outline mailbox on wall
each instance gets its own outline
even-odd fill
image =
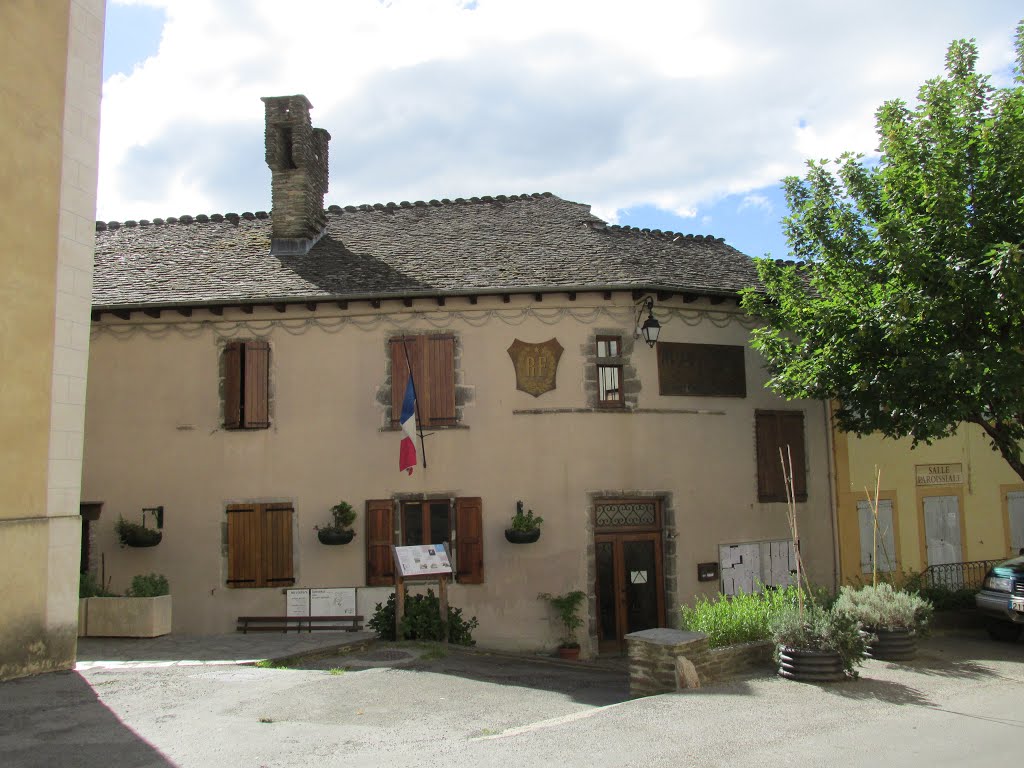
[[[699,563],[697,567],[698,575],[698,581],[702,582],[718,580],[719,576],[719,564],[716,562],[709,562],[705,563]]]

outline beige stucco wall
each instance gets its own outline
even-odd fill
[[[856,502],[866,499],[865,486],[874,492],[876,465],[881,474],[880,497],[893,500],[897,554],[902,571],[919,571],[928,565],[925,538],[923,499],[928,496],[958,496],[964,562],[1004,558],[1011,554],[1006,495],[1009,491],[1024,490],[1024,485],[998,453],[994,452],[980,427],[962,424],[954,436],[912,448],[910,439],[895,440],[873,435],[861,438],[840,433],[836,434],[837,480],[842,580],[848,581],[860,579],[860,545]],[[962,464],[963,484],[917,486],[915,466],[928,464]]]
[[[638,341],[630,356],[642,385],[638,407],[666,412],[516,414],[516,410],[585,408],[585,355],[595,332],[632,334],[634,315],[630,297],[582,294],[575,301],[547,296],[540,305],[522,299],[449,300],[443,311],[425,300],[408,309],[389,301],[379,313],[367,308],[267,311],[246,315],[228,310],[221,319],[198,309],[190,319],[166,311],[158,321],[136,314],[128,323],[108,316],[95,326],[91,349],[83,494],[106,505],[96,541],[115,589],[122,589],[138,572],[161,571],[172,583],[175,632],[230,632],[238,615],[284,613],[284,597],[277,589],[226,589],[222,540],[226,503],[288,499],[294,503],[296,587],[362,586],[365,572],[363,502],[406,492],[483,497],[485,584],[453,586],[451,602],[479,618],[478,642],[488,647],[531,648],[553,645],[558,635],[537,592],[592,591],[591,499],[595,493],[665,495],[674,514],[665,529],[679,601],[717,590],[717,583],[697,583],[696,562],[717,561],[719,544],[789,537],[783,504],[757,504],[753,411],[759,408],[803,408],[806,418],[809,500],[800,506],[804,556],[816,582],[830,586],[835,581],[825,414],[821,403],[786,404],[761,388],[765,376],[755,353],[746,349],[747,398],[659,397],[656,352]],[[408,476],[397,469],[400,432],[382,431],[385,407],[377,401],[387,371],[387,337],[399,331],[451,330],[458,337],[460,384],[471,389],[460,429],[440,430],[426,439],[428,466]],[[231,432],[220,428],[218,342],[226,338],[267,337],[271,344],[272,428],[263,431]],[[737,308],[660,303],[663,340],[745,345],[749,333]],[[554,337],[564,346],[554,390],[536,398],[517,389],[507,349],[513,341],[542,342]],[[118,514],[137,521],[142,507],[165,506],[164,542],[151,549],[120,549],[112,528]],[[318,545],[313,526],[328,521],[328,508],[343,498],[360,512],[355,543],[338,548]],[[511,546],[503,537],[518,498],[546,520],[539,543]]]
[[[0,395],[0,485],[5,491],[5,503],[0,509],[0,580],[5,586],[5,598],[0,607],[0,678],[71,666],[74,660],[77,616],[77,581],[80,529],[78,509],[90,301],[104,6],[102,0],[11,1],[0,4],[0,135],[4,152],[0,165],[0,242],[4,243],[0,258],[0,358],[4,372]]]

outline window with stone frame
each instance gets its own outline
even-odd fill
[[[478,497],[460,497],[456,498],[419,498],[370,500],[366,501],[366,586],[394,585],[394,565],[391,547],[433,544],[445,544],[459,583],[484,583],[483,561],[482,500]]]
[[[622,345],[621,336],[603,335],[598,335],[596,339],[596,366],[598,391],[597,404],[604,407],[622,407],[624,403],[622,384],[622,366],[620,362],[622,353]]]
[[[232,430],[253,429],[265,429],[269,427],[269,380],[270,346],[266,340],[229,341],[222,351],[223,398],[224,428]]]
[[[630,361],[634,343],[632,336],[614,328],[595,328],[582,349],[585,364],[584,387],[588,406],[600,410],[634,409],[637,405],[640,382],[635,369]]]

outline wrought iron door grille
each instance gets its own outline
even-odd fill
[[[654,501],[648,502],[624,502],[600,503],[596,505],[595,523],[598,528],[614,528],[648,526],[657,526],[657,507]]]

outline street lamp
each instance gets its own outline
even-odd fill
[[[649,296],[642,299],[636,303],[637,312],[634,335],[634,339],[640,338],[641,334],[649,347],[653,348],[658,340],[661,327],[659,321],[653,317],[653,298]],[[640,319],[646,309],[648,316],[641,326]]]

